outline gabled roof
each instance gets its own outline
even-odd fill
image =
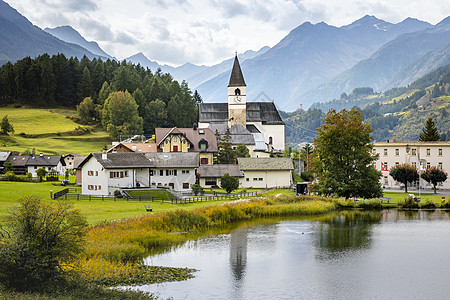
[[[261,122],[262,124],[273,125],[285,125],[275,106],[274,102],[246,102],[246,122]],[[199,106],[199,122],[207,123],[216,122],[228,122],[228,103],[200,103]]]
[[[199,146],[199,142],[203,139],[208,142],[207,152],[218,152],[217,144],[217,140],[215,134],[215,132],[208,128],[201,128],[197,129],[189,128],[175,128],[155,128],[155,134],[156,144],[159,146],[165,139],[168,135],[173,134],[182,134],[189,141],[191,145],[191,149],[189,149],[189,152],[202,152]]]
[[[155,168],[195,168],[199,167],[199,152],[158,152],[156,153],[146,153],[145,156],[154,164]]]
[[[233,65],[231,73],[228,87],[233,87],[246,86],[245,82],[240,65],[238,59],[237,54],[236,54]]]
[[[231,176],[236,177],[244,177],[244,175],[239,168],[239,165],[235,164],[219,164],[215,165],[201,165],[198,169],[197,173],[200,173],[200,177],[205,178],[217,178],[222,176],[226,173],[227,173]]]
[[[76,157],[87,157],[77,153],[70,153],[72,154],[68,154],[63,157],[65,158],[71,156],[75,158]]]
[[[11,155],[9,158],[10,162],[12,163],[14,167],[17,167],[26,166],[26,164],[30,156],[26,155],[25,156],[15,155]]]
[[[40,154],[42,155],[33,155],[29,156],[29,158],[26,164],[28,166],[42,166],[53,167],[57,166],[60,161],[65,166],[65,162],[62,155],[46,155]]]
[[[8,158],[10,156],[11,152],[0,152],[0,162],[5,162]]]
[[[260,171],[271,170],[293,170],[293,164],[291,159],[286,157],[279,157],[275,158],[238,158],[238,163],[242,171],[257,171],[262,170]]]
[[[145,168],[151,168],[155,166],[144,154],[140,153],[130,152],[124,153],[106,153],[106,159],[102,159],[102,153],[92,153],[78,165],[78,168],[82,168],[86,162],[90,160],[92,157],[98,161],[105,169],[122,169]]]

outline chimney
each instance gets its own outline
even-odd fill
[[[102,154],[102,160],[107,160],[107,155],[106,151],[103,151]]]
[[[397,140],[397,136],[395,132],[393,135],[393,142],[396,142]]]
[[[197,129],[197,124],[195,123],[194,122],[193,127],[194,131],[198,130]]]

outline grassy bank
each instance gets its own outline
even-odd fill
[[[87,242],[85,254],[76,265],[80,266],[87,280],[107,285],[120,285],[143,284],[176,280],[182,280],[191,277],[193,270],[174,268],[147,267],[142,264],[142,259],[148,256],[165,250],[171,247],[199,237],[210,234],[214,231],[235,222],[265,217],[297,215],[309,215],[320,214],[335,210],[337,206],[334,202],[324,201],[319,198],[280,197],[261,200],[256,199],[244,202],[227,203],[223,205],[204,207],[189,211],[183,210],[176,210],[145,217],[134,218],[125,221],[102,224],[91,228],[87,235]]]
[[[8,136],[4,135],[0,135],[0,151],[16,151],[20,153],[28,149],[35,149],[36,153],[59,154],[77,153],[86,155],[92,152],[100,152],[104,146],[110,144],[111,141],[108,135],[104,130],[81,125],[73,121],[72,117],[76,115],[76,110],[62,109],[47,109],[0,107],[0,118],[7,114],[9,122],[14,126],[15,133]],[[82,128],[89,128],[90,133],[83,132]]]

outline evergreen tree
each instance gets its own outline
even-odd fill
[[[235,152],[237,157],[250,157],[249,150],[246,145],[242,144],[236,147]]]
[[[81,79],[79,83],[78,84],[78,96],[80,100],[85,98],[86,97],[91,97],[93,93],[93,89],[92,82],[89,69],[86,66],[83,71]]]
[[[2,120],[0,124],[1,133],[6,135],[11,132],[12,133],[14,133],[14,129],[12,124],[9,121],[7,115],[5,115]]]
[[[144,119],[144,132],[148,134],[152,134],[155,132],[155,128],[162,127],[166,126],[167,122],[167,117],[166,106],[164,102],[158,99],[147,104],[145,108]]]
[[[315,163],[315,168],[319,176],[319,182],[315,188],[323,194],[327,195],[332,194],[347,198],[353,197],[372,198],[382,196],[382,191],[380,182],[381,172],[378,172],[372,165],[376,158],[372,154],[373,146],[371,143],[372,139],[370,135],[372,131],[370,124],[364,123],[360,112],[353,110],[349,111],[343,110],[338,113],[332,108],[325,117],[325,123],[316,130],[318,135],[314,141]]]
[[[220,164],[235,164],[236,162],[236,152],[232,149],[231,138],[230,132],[228,128],[227,129],[224,135],[220,139],[219,145],[218,146],[217,163]]]
[[[194,92],[194,93],[193,97],[195,102],[197,106],[201,103],[203,103],[202,97],[200,95],[196,89]]]
[[[101,90],[99,92],[98,99],[98,103],[102,105],[103,105],[105,101],[109,96],[109,95],[113,90],[108,83],[108,82],[105,81],[102,86]]]
[[[429,117],[426,122],[425,128],[424,128],[422,133],[420,134],[419,139],[420,142],[433,141],[440,141],[440,135],[438,131],[433,118]]]

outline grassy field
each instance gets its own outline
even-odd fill
[[[84,127],[65,116],[72,116],[76,115],[76,111],[67,109],[46,109],[22,108],[0,107],[0,118],[7,114],[9,122],[14,126],[15,133],[8,136],[0,135],[0,151],[16,151],[20,153],[28,149],[30,150],[35,149],[36,153],[55,154],[60,154],[77,153],[86,155],[92,152],[100,152],[106,145],[110,144],[111,140],[106,132],[100,129],[92,129],[91,133],[81,135],[77,135],[74,131],[79,126]]]

